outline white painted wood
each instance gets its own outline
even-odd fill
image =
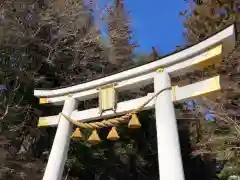
[[[93,121],[94,120],[101,119],[110,118],[114,116],[122,115],[132,110],[133,110],[148,100],[153,94],[152,93],[148,95],[147,96],[135,99],[122,102],[119,102],[117,106],[116,112],[110,110],[110,111],[103,112],[101,116],[100,116],[99,112],[99,108],[94,108],[86,110],[80,111],[74,111],[71,116],[71,118],[75,120],[79,120],[83,122]],[[154,100],[151,102],[146,106],[145,106],[143,110],[147,110],[153,107],[154,101]]]
[[[174,107],[171,97],[171,90],[166,90],[157,96],[155,104],[156,123],[158,154],[158,163],[160,180],[185,180],[181,154],[179,139],[177,124]],[[154,78],[154,91],[157,92],[160,90],[171,86],[171,80],[169,75],[165,72],[155,74],[157,75]]]
[[[228,54],[227,53],[232,50],[235,44],[235,37],[234,24],[213,36],[191,47],[179,52],[148,64],[116,74],[100,79],[85,83],[65,88],[58,89],[54,90],[35,90],[34,95],[38,97],[44,97],[59,96],[65,94],[78,92],[96,88],[98,86],[114,82],[118,82],[134,77],[154,71],[160,67],[164,67],[179,63],[185,60],[190,57],[202,52],[208,48],[217,44],[222,43],[224,47],[224,53]]]
[[[211,93],[213,94],[220,91],[221,90],[220,77],[221,76],[216,76],[203,81],[201,81],[196,83],[181,87],[176,87],[176,101],[185,101],[189,99],[193,99],[198,97],[201,96],[206,96],[206,95]]]
[[[101,116],[100,116],[99,112],[99,108],[92,108],[87,110],[79,111],[73,111],[71,115],[71,118],[75,120],[79,120],[82,122],[87,122],[99,119],[110,118],[114,116],[122,115],[123,114],[134,109],[135,108],[137,108],[137,106],[142,104],[154,94],[152,93],[151,93],[144,97],[131,100],[118,103],[117,109],[115,114],[113,111],[107,111],[103,112]],[[38,124],[42,124],[42,126],[55,126],[59,123],[58,122],[56,119],[58,118],[58,114],[54,116],[40,117],[39,120],[44,122]],[[151,102],[146,106],[145,106],[143,110],[147,110],[153,107],[154,103],[154,100]]]
[[[146,96],[139,98],[127,101],[121,102],[119,102],[117,106],[116,114],[112,111],[108,111],[104,112],[101,116],[99,113],[99,108],[92,108],[87,110],[79,111],[73,111],[71,115],[71,118],[75,120],[79,120],[83,122],[86,122],[100,119],[109,118],[116,116],[125,114],[125,113],[135,109],[144,103],[153,96],[154,93],[151,93]],[[216,76],[200,82],[181,87],[175,87],[175,91],[173,89],[172,92],[172,101],[175,102],[186,101],[184,100],[196,98],[200,96],[205,95],[209,93],[213,93],[218,91],[221,89],[220,82],[220,76]],[[44,121],[38,123],[43,125],[44,126],[56,126],[58,123],[57,118],[58,120],[58,115],[55,116],[41,117],[40,116],[39,121]],[[153,108],[156,100],[152,100],[150,103],[145,106],[143,110],[147,110]],[[173,92],[175,92],[175,95],[174,94]]]
[[[118,103],[117,112],[107,111],[100,115],[98,107],[82,111],[74,111],[77,107],[78,102],[75,98],[82,100],[89,99],[95,97],[98,93],[96,88],[106,84],[119,82],[117,86],[118,90],[123,90],[129,86],[133,89],[138,86],[143,86],[145,82],[147,84],[152,82],[154,76],[154,87],[155,91],[165,88],[170,86],[170,78],[168,72],[173,76],[193,70],[196,64],[209,58],[209,55],[206,59],[206,50],[219,44],[223,44],[223,50],[226,54],[234,48],[235,42],[234,26],[233,25],[209,38],[208,39],[182,51],[166,57],[154,62],[138,67],[113,75],[100,79],[70,87],[53,90],[35,90],[34,95],[40,98],[40,103],[61,103],[65,101],[62,112],[68,116],[75,120],[79,120],[83,122],[104,118],[108,118],[123,114],[136,108],[150,98],[152,94],[145,97]],[[206,93],[213,92],[220,89],[220,80],[216,78],[207,82],[203,81],[202,83],[182,87],[173,88],[173,91],[167,90],[160,94],[156,99],[156,104],[154,100],[148,104],[144,109],[151,109],[155,104],[157,131],[160,179],[167,180],[184,180],[184,176],[181,158],[176,121],[173,102],[183,99],[196,97]],[[43,180],[61,180],[69,146],[70,136],[72,129],[72,124],[62,116],[58,116],[41,117],[39,121],[39,126],[50,126],[58,125],[56,134],[44,175]],[[166,70],[161,73],[154,73],[160,67]],[[214,51],[213,55],[211,56],[218,56]],[[204,67],[204,62],[199,65]],[[218,53],[223,53],[222,50]]]
[[[184,61],[170,66],[165,68],[164,71],[168,73],[170,76],[171,77],[176,77],[184,74],[188,72],[192,72],[203,68],[204,63],[209,62],[209,61],[215,64],[215,63],[219,63],[222,59],[222,45],[218,45],[218,46],[212,48],[194,57],[188,59]]]
[[[72,131],[72,124],[68,121],[62,116],[61,117],[58,126],[57,130],[52,147],[51,151],[45,171],[43,178],[43,180],[58,180],[62,179],[62,177],[65,161],[67,160],[67,156],[68,152],[70,139]],[[65,101],[62,112],[68,116],[70,116],[73,110],[77,108],[78,103],[79,102],[74,99],[70,98]]]
[[[196,65],[202,62],[203,62],[214,59],[214,61],[219,61],[221,60],[222,50],[222,46],[220,45],[216,47],[218,48],[209,49],[211,50],[201,53],[201,54],[194,57],[186,60],[182,62],[165,68],[165,72],[169,73],[171,77],[175,77],[184,74],[184,73],[193,71],[199,69]],[[130,78],[120,82],[118,82],[115,88],[119,91],[121,91],[131,89],[135,89],[153,83],[153,78],[156,72],[152,72],[144,75],[139,75],[138,77]],[[97,97],[98,93],[97,89],[92,89],[81,92],[79,92],[72,94],[72,97],[77,99],[77,100],[81,101]],[[50,97],[46,98],[48,102],[48,103],[52,103],[57,105],[61,105],[68,96],[69,95],[63,95],[65,96]]]

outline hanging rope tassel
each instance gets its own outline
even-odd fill
[[[130,128],[135,128],[133,129],[137,128],[140,128],[141,126],[141,125],[138,118],[136,114],[133,114],[128,124],[129,129]]]
[[[81,140],[83,140],[82,132],[81,134],[80,128],[76,128],[72,135],[72,139],[76,141]]]
[[[116,129],[116,127],[112,127],[107,137],[108,140],[114,141],[119,139],[120,138]]]
[[[97,130],[93,130],[92,134],[91,135],[88,139],[89,142],[93,144],[97,144],[101,142],[101,138],[100,140],[98,133],[97,134]]]
[[[130,119],[128,126],[130,128],[139,128],[142,126],[141,125],[136,114],[137,113],[140,111],[150,102],[161,93],[166,90],[172,89],[174,87],[168,87],[163,89],[162,89],[156,93],[144,103],[136,109],[120,117],[115,118],[107,120],[103,120],[99,122],[92,122],[90,123],[82,122],[78,120],[74,120],[67,116],[62,113],[59,114],[63,116],[64,116],[66,120],[67,120],[73,124],[81,128],[89,129],[90,128],[94,128],[96,129],[106,127],[112,127],[118,125],[122,123],[125,123]],[[96,130],[94,130],[88,140],[90,143],[97,144],[101,141]],[[120,138],[119,137],[115,128],[115,133],[113,127],[109,134],[107,138],[111,140],[111,139],[114,140],[118,138]],[[81,135],[80,129],[76,129],[72,136],[74,138],[82,138],[82,133]],[[59,118],[61,117],[60,115]]]

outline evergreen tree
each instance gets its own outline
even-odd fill
[[[124,0],[116,0],[107,13],[106,20],[109,44],[102,39],[100,31],[93,22],[93,13],[96,9],[87,7],[82,0],[52,0],[48,1],[42,0],[37,1],[29,0],[3,0],[0,4],[0,83],[6,85],[7,90],[2,90],[0,104],[0,164],[0,179],[41,179],[55,133],[55,128],[38,129],[36,125],[39,116],[56,114],[61,111],[60,107],[39,106],[37,100],[33,95],[33,88],[53,88],[80,83],[118,71],[133,65],[131,59],[136,43],[132,43],[132,34],[129,19],[124,7]],[[158,179],[157,152],[155,118],[152,111],[139,113],[143,129],[133,131],[124,127],[119,129],[121,140],[113,143],[106,140],[98,146],[91,146],[85,142],[79,143],[72,142],[64,175],[69,179],[128,179],[151,180]],[[180,134],[183,144],[182,149],[185,167],[190,167],[194,164],[203,163],[201,159],[197,158],[192,160],[187,159],[191,149],[188,143],[188,134],[184,122],[180,125]],[[136,97],[151,91],[153,87],[147,87],[142,90],[120,94],[120,100]],[[196,173],[194,168],[185,168],[187,179],[196,179],[201,172]],[[184,108],[177,104],[176,115],[180,118],[186,118],[190,116],[188,112],[178,111]],[[153,51],[147,61],[157,60],[158,55],[153,47]],[[101,137],[106,137],[108,129],[103,129],[99,132]],[[88,102],[80,103],[81,108],[89,107]],[[93,99],[89,105],[96,104]],[[207,169],[204,174],[209,174]]]
[[[204,157],[211,155],[212,158],[216,158],[220,165],[219,176],[224,178],[232,174],[240,174],[240,158],[239,154],[240,136],[240,124],[239,107],[240,101],[239,97],[240,69],[240,38],[239,34],[240,30],[240,1],[232,0],[205,0],[200,3],[190,4],[189,13],[185,13],[185,18],[184,22],[186,39],[189,45],[199,42],[232,24],[236,25],[237,32],[236,30],[237,43],[234,51],[224,58],[220,65],[206,68],[202,71],[195,72],[189,75],[194,79],[197,80],[215,75],[220,74],[222,78],[223,91],[219,96],[213,99],[205,98],[197,101],[198,103],[195,110],[196,115],[200,118],[200,125],[196,129],[192,127],[191,130],[195,135],[198,130],[200,133],[200,138],[193,138],[192,143],[195,148],[195,154],[200,154]],[[205,121],[203,116],[210,109],[215,121]]]
[[[83,1],[62,0],[44,1],[5,0],[0,3],[0,76],[1,84],[6,85],[7,90],[1,91],[0,112],[0,144],[1,158],[0,179],[41,179],[43,169],[53,140],[54,130],[50,128],[41,130],[36,127],[38,117],[56,113],[61,110],[57,107],[39,106],[37,100],[33,95],[33,89],[38,87],[45,88],[51,88],[80,83],[111,72],[115,69],[115,65],[108,61],[103,44],[99,39],[100,33],[93,23],[93,18],[89,9],[84,5]]]

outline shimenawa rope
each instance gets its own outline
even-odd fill
[[[81,122],[78,120],[73,120],[69,117],[65,115],[61,112],[60,115],[64,116],[68,121],[77,126],[81,128],[85,128],[96,129],[100,128],[107,127],[117,126],[118,124],[125,123],[130,119],[132,115],[137,113],[140,111],[150,102],[161,93],[166,90],[174,88],[172,87],[168,87],[160,90],[156,93],[144,103],[140,106],[134,110],[120,117],[112,118],[114,119],[103,120],[99,122],[91,122],[89,123],[85,122]],[[60,119],[60,116],[59,117]]]

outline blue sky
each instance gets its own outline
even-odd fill
[[[151,47],[155,46],[160,53],[164,55],[173,52],[178,45],[183,45],[184,43],[183,31],[184,29],[182,22],[183,18],[178,14],[185,10],[189,6],[182,0],[149,0],[149,2],[141,0],[125,0],[126,9],[131,12],[130,16],[132,23],[132,29],[134,33],[134,38],[138,43],[140,47],[135,51],[141,53],[151,53]],[[99,5],[102,9],[106,4],[110,3],[115,1],[112,0],[101,0]],[[208,120],[212,120],[213,118],[212,114],[207,113],[205,117]],[[191,109],[191,100],[189,102],[190,107]],[[102,32],[106,31],[103,27]]]
[[[139,0],[125,0],[126,9],[131,12],[130,16],[132,23],[132,29],[134,33],[134,38],[140,46],[136,51],[143,53],[147,53],[151,52],[151,47],[155,46],[160,53],[165,54],[169,53],[175,50],[175,47],[184,43],[183,32],[183,26],[181,20],[183,19],[179,16],[179,12],[183,11],[188,5],[182,0],[151,0],[147,1]],[[112,0],[100,0],[99,6],[102,7],[107,4],[115,1]]]
[[[181,20],[183,19],[179,16],[179,12],[183,11],[188,5],[182,0],[151,0],[147,1],[139,0],[125,0],[126,4],[126,8],[133,14],[131,14],[132,22],[132,26],[136,40],[137,40],[140,46],[137,51],[146,52],[150,52],[152,46],[156,46],[159,51],[164,54],[174,51],[176,46],[184,43],[183,32],[183,26]]]

